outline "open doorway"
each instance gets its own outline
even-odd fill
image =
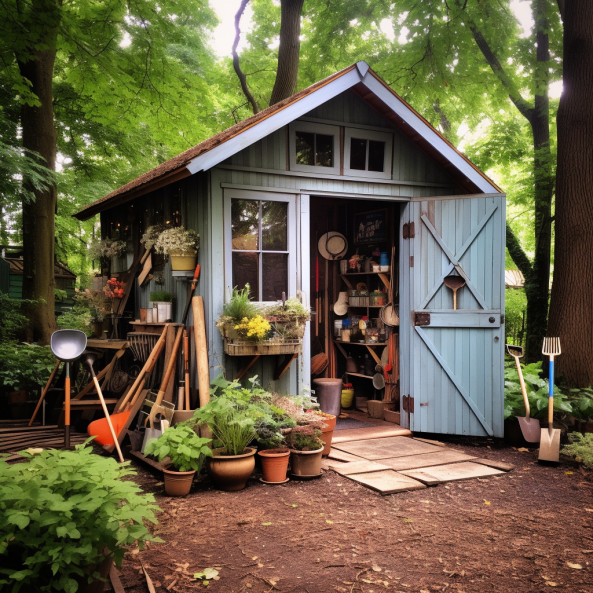
[[[399,413],[399,248],[400,204],[392,202],[320,197],[311,196],[310,215],[310,279],[312,308],[315,313],[311,323],[311,340],[312,372],[318,370],[316,355],[323,354],[327,355],[327,368],[312,377],[342,378],[345,384],[351,384],[354,392],[351,405],[342,407],[365,409],[367,400],[383,400],[385,409],[395,413]]]

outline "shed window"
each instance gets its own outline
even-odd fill
[[[231,199],[232,278],[232,284],[240,289],[249,284],[252,299],[256,301],[274,301],[282,298],[282,293],[288,293],[288,262],[289,258],[288,243],[288,202],[278,201]]]
[[[377,132],[369,130],[347,128],[345,132],[345,161],[344,171],[345,175],[372,177],[391,178],[391,170],[392,134]]]
[[[289,125],[290,166],[291,170],[309,172],[316,172],[328,174],[339,174],[339,127],[335,126],[299,121],[295,121]]]

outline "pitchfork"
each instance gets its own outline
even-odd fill
[[[551,338],[545,337],[543,343],[542,354],[549,356],[549,394],[548,417],[548,430],[542,429],[541,434],[539,456],[540,460],[559,462],[560,429],[553,429],[553,401],[554,379],[554,357],[561,354],[560,337],[555,337]]]

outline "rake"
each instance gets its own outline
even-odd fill
[[[539,461],[559,463],[560,429],[553,429],[553,401],[554,379],[554,358],[561,354],[560,337],[545,337],[543,343],[542,354],[549,356],[549,393],[548,416],[548,429],[541,429],[539,456]]]

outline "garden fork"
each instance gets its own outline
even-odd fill
[[[539,456],[539,461],[559,462],[560,430],[553,428],[553,400],[554,378],[554,357],[561,354],[560,337],[548,338],[547,336],[543,341],[542,354],[549,356],[549,393],[548,416],[548,429],[541,429]]]

